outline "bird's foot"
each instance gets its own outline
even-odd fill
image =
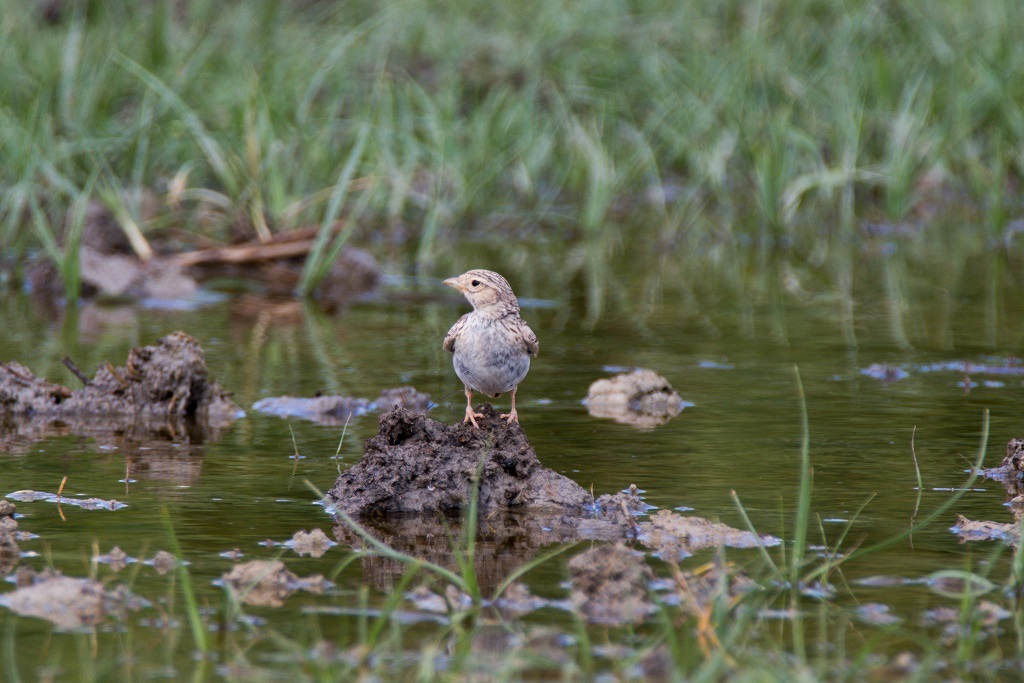
[[[515,423],[519,423],[517,411],[513,408],[510,413],[502,414],[498,417],[506,419],[507,424]]]
[[[475,418],[479,418],[483,419],[485,416],[484,414],[475,412],[469,407],[467,407],[464,422],[472,423],[473,427],[479,429],[479,426]]]

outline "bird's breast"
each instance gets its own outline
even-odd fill
[[[468,321],[455,346],[453,364],[459,378],[471,389],[492,395],[508,392],[517,386],[527,374],[530,364],[530,359],[515,328],[506,321],[474,317]]]

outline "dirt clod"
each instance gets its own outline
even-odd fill
[[[17,543],[18,533],[18,524],[14,516],[16,508],[14,504],[6,500],[0,500],[0,576],[5,576],[13,570],[20,558],[20,549]]]
[[[1006,448],[1006,454],[1000,466],[1018,473],[1024,472],[1024,439],[1016,438],[1009,441]]]
[[[665,378],[648,369],[636,369],[631,372],[617,375],[611,378],[597,380],[591,384],[585,403],[591,416],[609,418],[622,423],[644,428],[652,428],[662,424],[679,415],[683,407],[682,399]]]
[[[992,521],[970,520],[962,515],[958,515],[956,524],[950,529],[960,537],[961,542],[984,540],[1000,540],[1014,546],[1018,545],[1020,541],[1020,529],[1018,523],[1001,523]]]
[[[667,510],[662,510],[652,516],[650,520],[639,524],[639,541],[654,550],[666,560],[675,561],[685,558],[700,549],[722,545],[739,548],[751,548],[759,545],[772,546],[780,544],[780,539],[766,535],[758,536],[750,532],[737,529],[699,517],[683,516]]]
[[[317,528],[309,532],[302,530],[297,531],[287,544],[300,556],[304,556],[308,555],[317,558],[322,557],[330,547],[338,544],[328,538],[322,529]]]
[[[589,622],[610,625],[641,622],[654,612],[655,608],[649,597],[649,586],[655,576],[641,557],[621,544],[595,547],[573,558],[568,565],[571,576],[571,604]]]
[[[159,575],[163,576],[177,567],[177,562],[174,556],[169,552],[161,550],[157,552],[150,562]]]
[[[246,604],[262,606],[282,606],[285,598],[295,591],[302,589],[317,593],[322,592],[325,586],[324,578],[318,575],[302,579],[287,569],[282,561],[254,560],[235,566],[221,578]]]
[[[520,424],[506,424],[487,403],[478,408],[484,415],[479,429],[464,423],[451,426],[402,408],[381,414],[378,434],[366,442],[364,456],[357,464],[341,474],[328,494],[329,501],[338,509],[352,516],[383,513],[455,511],[468,506],[478,464],[483,460],[479,492],[479,507],[484,515],[498,509],[554,509],[578,511],[591,502],[590,494],[572,480],[541,465]]]
[[[101,583],[93,580],[66,577],[58,573],[46,572],[33,575],[30,571],[19,574],[18,589],[0,596],[0,603],[19,615],[39,617],[50,621],[63,629],[73,629],[99,624],[109,615],[121,616],[126,610],[138,610],[144,603],[122,586],[112,591],[106,591]]]

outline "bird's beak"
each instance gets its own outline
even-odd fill
[[[461,292],[466,290],[460,283],[457,278],[450,278],[446,279],[441,283],[443,284],[457,290]]]

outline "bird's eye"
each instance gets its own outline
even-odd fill
[[[480,284],[481,283],[477,280],[472,280],[471,285],[473,287],[478,287]]]

